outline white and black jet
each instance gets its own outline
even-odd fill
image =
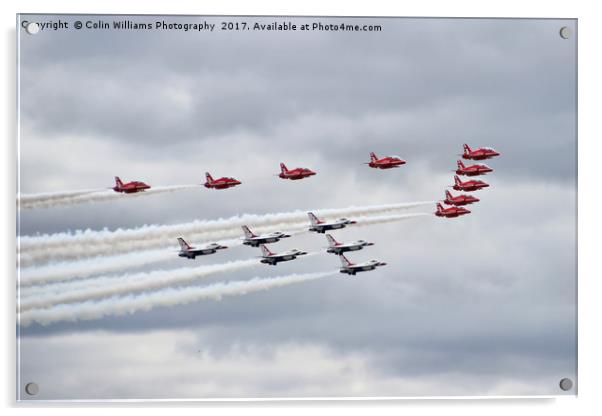
[[[326,234],[329,246],[327,250],[328,253],[341,254],[345,252],[362,250],[365,247],[374,245],[374,243],[368,242],[363,240],[359,240],[354,242],[345,244],[337,242],[331,234]]]
[[[184,257],[190,259],[195,259],[196,256],[203,255],[213,254],[222,249],[227,249],[228,247],[216,243],[212,243],[205,245],[201,247],[194,247],[189,245],[183,238],[179,237],[177,239],[181,249],[180,250],[177,256]]]

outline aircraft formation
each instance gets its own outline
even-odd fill
[[[374,152],[370,152],[370,162],[366,162],[371,168],[382,169],[386,169],[397,168],[406,163],[406,161],[397,156],[387,156],[379,159]],[[286,165],[281,162],[280,165],[281,173],[274,175],[286,180],[301,180],[315,175],[318,173],[308,168],[303,167],[299,167],[292,169],[288,169]],[[242,184],[242,182],[232,177],[222,177],[215,180],[210,173],[206,171],[205,176],[207,181],[203,184],[204,188],[221,190],[231,188]],[[124,184],[119,177],[115,177],[116,185],[112,188],[115,192],[126,193],[133,193],[142,192],[152,187],[144,182],[136,181],[129,182]]]
[[[491,186],[482,180],[474,179],[470,179],[462,181],[458,175],[471,177],[485,175],[494,170],[486,164],[474,164],[466,166],[462,160],[457,160],[457,169],[455,170],[453,190],[464,192],[474,192]],[[450,191],[446,190],[443,203],[451,207],[443,207],[441,203],[437,203],[436,216],[446,218],[455,218],[472,212],[463,206],[471,204],[481,201],[477,198],[468,194],[452,195]],[[463,154],[459,155],[466,160],[487,160],[501,155],[495,149],[488,147],[484,147],[472,150],[468,144],[463,144]]]
[[[308,212],[309,224],[307,231],[325,235],[328,243],[327,253],[338,255],[341,263],[340,272],[352,276],[359,272],[374,270],[378,267],[385,266],[385,262],[375,260],[359,263],[352,263],[344,254],[348,252],[361,250],[375,244],[363,240],[347,243],[340,243],[330,234],[325,232],[341,229],[358,222],[344,218],[329,221],[318,218],[313,212]],[[296,249],[280,252],[274,252],[266,245],[278,242],[282,239],[292,237],[284,232],[273,232],[259,235],[252,232],[245,224],[242,228],[243,233],[242,244],[261,249],[260,263],[275,266],[281,262],[291,261],[309,253]],[[462,160],[458,160],[452,189],[462,192],[473,192],[489,187],[486,182],[476,179],[461,180],[459,176],[475,177],[493,172],[492,168],[484,164],[465,165]],[[463,206],[481,201],[470,194],[453,195],[446,189],[445,197],[442,201],[445,206],[438,202],[435,216],[446,218],[455,218],[472,212]],[[189,245],[183,238],[178,237],[180,248],[178,256],[194,260],[198,256],[213,254],[228,247],[216,243],[212,243],[197,247]],[[370,152],[370,162],[364,163],[374,169],[393,169],[401,167],[407,162],[398,156],[387,156],[379,158],[374,152]],[[316,171],[303,167],[288,169],[284,163],[280,163],[280,173],[275,176],[285,180],[301,180],[316,175]],[[478,161],[496,157],[501,154],[488,146],[473,150],[464,143],[462,159]],[[231,177],[223,177],[216,179],[207,171],[204,187],[211,189],[222,190],[241,185],[241,181]],[[124,183],[116,176],[114,192],[129,193],[141,192],[151,188],[147,183],[136,181]]]

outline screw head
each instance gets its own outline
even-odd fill
[[[32,382],[31,382],[27,384],[26,383],[25,390],[27,394],[32,396],[35,395],[39,392],[39,388],[37,384]]]
[[[573,387],[573,383],[571,379],[567,378],[562,378],[559,383],[559,387],[564,391],[568,391],[569,390]]]
[[[26,29],[27,33],[32,34],[37,34],[40,30],[40,28],[38,24],[34,22],[31,22],[27,24]]]
[[[569,27],[565,26],[560,29],[559,33],[562,39],[569,39],[572,33],[571,29]]]

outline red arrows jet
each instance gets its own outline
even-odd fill
[[[112,189],[116,192],[127,193],[125,194],[141,192],[147,189],[151,189],[151,186],[143,182],[135,181],[129,182],[125,184],[121,181],[119,177],[115,176],[115,185]]]
[[[472,203],[479,202],[479,199],[471,195],[462,194],[454,197],[450,192],[446,190],[445,195],[446,197],[443,202],[448,205],[452,205],[457,206],[467,205]]]
[[[210,173],[206,172],[206,181],[203,185],[207,188],[218,189],[225,189],[236,186],[241,184],[241,182],[233,178],[228,177],[224,177],[217,179],[213,179]]]
[[[468,166],[465,166],[461,160],[458,160],[457,163],[458,169],[454,172],[459,175],[476,176],[483,175],[493,171],[493,169],[488,166],[484,164],[476,164]]]
[[[284,163],[280,163],[281,172],[278,176],[283,179],[298,180],[315,175],[317,173],[307,168],[297,168],[290,170],[288,170]]]
[[[439,217],[452,218],[471,213],[468,209],[461,207],[457,207],[453,206],[448,208],[443,208],[441,204],[437,202],[437,210],[434,214]]]
[[[463,144],[464,152],[462,155],[463,158],[469,160],[483,160],[492,158],[501,155],[495,149],[488,147],[479,148],[473,151],[467,144]]]
[[[474,191],[479,190],[486,187],[489,187],[489,184],[479,180],[474,180],[474,179],[466,181],[467,182],[462,182],[457,175],[454,176],[455,184],[452,188],[458,191]]]
[[[370,154],[371,161],[367,164],[372,168],[383,169],[387,169],[396,168],[406,163],[406,161],[397,156],[387,156],[379,159],[373,151]]]

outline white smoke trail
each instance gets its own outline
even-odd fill
[[[111,298],[97,302],[89,301],[88,302],[57,306],[49,309],[35,309],[24,312],[18,315],[18,323],[22,326],[27,326],[35,322],[44,325],[62,321],[71,321],[99,319],[112,315],[117,316],[131,314],[140,311],[147,311],[157,307],[166,307],[186,304],[207,299],[220,300],[225,296],[238,296],[259,291],[267,290],[287,285],[309,281],[335,275],[338,271],[298,274],[268,278],[255,278],[244,281],[235,281],[223,283],[217,283],[209,286],[199,287],[170,288],[154,292]]]
[[[253,259],[233,261],[221,264],[207,265],[190,268],[182,268],[170,270],[161,270],[152,272],[101,277],[91,280],[80,281],[54,285],[39,288],[47,292],[39,293],[29,293],[27,297],[22,297],[19,308],[22,312],[31,309],[46,308],[59,304],[77,302],[136,292],[159,289],[175,285],[188,284],[198,279],[215,275],[263,265],[257,257]]]
[[[413,213],[411,214],[387,215],[381,216],[365,217],[361,217],[357,218],[357,223],[352,226],[366,226],[394,222],[402,221],[408,219],[416,218],[421,217],[429,217],[434,215],[430,213]]]
[[[165,249],[143,251],[107,257],[97,257],[71,262],[52,263],[42,266],[33,266],[20,269],[19,282],[22,289],[29,286],[75,279],[83,279],[103,273],[108,273],[134,267],[138,267],[161,262],[177,259],[177,248]],[[243,244],[241,240],[234,239],[230,240],[220,241],[218,244],[225,245],[230,248]]]
[[[218,274],[236,271],[241,269],[264,265],[259,261],[259,257],[246,260],[237,260],[224,263],[181,268],[169,270],[161,270],[113,276],[102,276],[92,279],[76,281],[61,282],[49,285],[27,287],[20,290],[20,309],[24,310],[34,308],[47,307],[61,303],[68,303],[140,291],[153,290],[174,285],[188,284],[197,279],[212,276]],[[314,256],[325,252],[312,252],[298,258]]]
[[[118,193],[109,189],[98,190],[85,192],[79,191],[75,191],[70,195],[66,192],[54,194],[47,194],[49,196],[44,196],[45,194],[35,194],[27,196],[27,199],[20,198],[20,209],[26,209],[47,208],[59,206],[65,206],[84,203],[130,198],[128,199],[145,196],[195,188],[199,188],[201,186],[190,184],[188,185],[156,186],[142,192],[127,194]]]
[[[200,221],[171,225],[153,225],[130,229],[106,230],[98,231],[88,230],[71,233],[61,233],[37,236],[24,236],[19,238],[19,261],[22,266],[39,262],[61,259],[66,260],[102,255],[107,255],[168,246],[173,239],[182,235],[198,240],[217,240],[239,236],[242,224],[255,228],[263,228],[259,232],[294,226],[301,227],[308,224],[306,211],[300,211],[260,215],[247,214],[224,219]],[[321,216],[330,218],[342,216],[378,214],[397,211],[432,204],[431,201],[410,203],[332,209],[316,211]]]
[[[50,201],[63,199],[92,193],[101,192],[105,190],[104,188],[96,188],[94,189],[86,189],[71,191],[45,192],[47,193],[21,194],[17,196],[17,202],[21,204],[22,207],[29,204],[42,203],[46,201]]]

